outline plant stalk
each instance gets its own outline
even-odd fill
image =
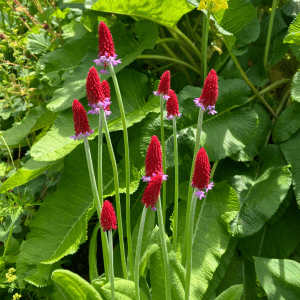
[[[103,124],[101,114],[99,114],[99,123],[98,142],[98,187],[99,195],[101,206],[103,205],[103,175],[102,164],[103,146]]]
[[[143,208],[140,224],[136,249],[135,262],[135,274],[134,272],[135,290],[136,300],[140,300],[139,280],[139,270],[140,260],[141,248],[142,244],[143,236],[145,221],[147,213],[147,209],[145,205]]]
[[[111,161],[113,170],[114,178],[115,195],[116,201],[117,218],[119,234],[120,249],[121,255],[122,268],[124,276],[125,279],[129,279],[128,278],[125,255],[123,236],[123,231],[121,211],[121,207],[119,189],[119,183],[117,166],[116,162],[113,148],[109,132],[108,127],[105,116],[105,113],[103,108],[100,109],[103,122],[105,135],[107,143]]]
[[[110,273],[109,271],[110,276],[111,292],[111,299],[114,300],[115,300],[114,285],[114,275],[113,258],[113,245],[112,230],[110,230],[108,231],[109,249],[109,263]]]
[[[174,117],[173,122],[173,128],[174,144],[174,148],[175,168],[175,191],[174,208],[173,227],[173,247],[174,251],[176,251],[177,241],[177,235],[178,215],[178,204],[179,184],[179,173],[178,158],[178,154],[177,135],[176,120]]]
[[[167,300],[171,300],[171,280],[169,268],[169,262],[167,249],[166,242],[164,226],[163,219],[161,204],[161,202],[160,197],[157,202],[157,212],[159,227],[159,233],[160,237],[161,245],[163,260],[165,276],[166,297],[165,299]]]
[[[211,11],[210,7],[208,7],[206,19],[205,32],[204,38],[204,42],[202,46],[203,48],[203,77],[204,81],[207,75],[207,53],[208,41],[208,37],[210,21],[210,17]],[[210,6],[209,4],[208,6]]]
[[[166,157],[165,152],[164,133],[164,125],[163,112],[163,108],[164,100],[162,96],[160,96],[160,112],[161,130],[161,135],[162,153],[163,171],[164,174],[166,174]],[[163,184],[163,199],[162,210],[163,220],[163,224],[165,224],[166,220],[166,182],[164,179]]]
[[[126,123],[126,117],[120,90],[114,69],[112,65],[109,65],[111,75],[113,80],[118,101],[118,103],[121,115],[123,130],[124,139],[125,157],[126,182],[126,222],[127,234],[128,256],[129,261],[131,278],[134,278],[134,272],[132,248],[131,231],[130,200],[130,163],[129,148],[128,135]]]
[[[267,63],[269,50],[271,38],[273,26],[274,19],[277,6],[277,0],[273,0],[272,6],[272,10],[271,12],[269,24],[267,37],[265,50],[264,57],[264,65],[266,69],[267,67]]]
[[[98,231],[100,227],[100,223],[98,221],[93,231],[92,236],[90,241],[89,252],[89,277],[91,283],[94,279],[98,278],[97,263],[97,237]]]

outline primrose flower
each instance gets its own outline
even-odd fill
[[[200,201],[203,197],[206,197],[204,193],[209,191],[207,190],[211,190],[213,186],[213,182],[209,183],[210,176],[210,172],[211,170],[208,157],[206,152],[204,148],[202,147],[198,152],[196,157],[195,166],[194,172],[191,184],[193,187],[198,189],[196,193],[195,194],[199,197]],[[205,192],[201,190],[205,189]]]
[[[197,98],[193,101],[195,102],[196,106],[200,107],[204,110],[208,110],[208,114],[210,114],[214,115],[218,111],[215,111],[215,104],[217,100],[218,94],[218,78],[216,72],[212,69],[206,78],[204,84],[202,92],[200,98]]]
[[[169,98],[167,102],[166,101],[167,119],[169,119],[170,120],[177,116],[178,117],[182,116],[181,115],[179,112],[178,100],[175,92],[171,89],[169,91]]]
[[[168,100],[169,98],[170,83],[170,79],[171,75],[169,70],[162,74],[158,88],[158,90],[153,92],[154,95],[158,96],[162,96],[164,98],[162,99]]]
[[[218,11],[222,9],[228,9],[228,5],[226,0],[201,0],[197,9],[200,10],[209,8],[214,12]]]
[[[109,110],[110,100],[110,98],[106,98],[103,92],[103,91],[98,74],[95,68],[96,67],[91,67],[88,74],[86,84],[86,88],[88,101],[88,105],[93,108],[89,112],[88,110],[88,114],[100,114],[100,108],[103,107],[105,111],[106,116],[112,114]]]
[[[116,230],[117,228],[117,222],[115,212],[113,207],[110,201],[106,200],[105,200],[102,207],[100,219],[101,226],[103,230],[104,231],[108,230],[109,231],[113,229]]]
[[[93,61],[97,64],[96,65],[104,66],[104,69],[100,70],[100,74],[104,74],[103,73],[107,74],[106,67],[109,65],[115,66],[121,62],[120,58],[119,60],[116,59],[117,55],[115,53],[114,44],[111,33],[105,23],[102,21],[99,26],[98,31],[99,29],[99,42],[98,47],[99,51],[98,55],[98,59],[97,59]]]
[[[94,132],[94,131],[90,129],[89,124],[85,110],[81,103],[76,99],[74,99],[72,108],[73,110],[73,116],[75,131],[75,136],[70,137],[75,139],[73,140],[80,140]]]
[[[145,171],[146,175],[142,178],[144,182],[150,181],[152,176],[153,177],[157,174],[163,174],[163,180],[167,180],[167,175],[164,175],[163,173],[162,158],[162,154],[161,145],[156,135],[152,136],[152,137],[148,147],[145,163]]]
[[[146,187],[141,201],[146,207],[147,209],[150,205],[151,206],[151,210],[156,211],[156,209],[155,205],[159,197],[160,193],[161,186],[164,179],[164,175],[162,173],[158,173],[150,179],[150,180]]]

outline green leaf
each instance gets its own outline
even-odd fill
[[[293,176],[293,186],[297,202],[299,207],[300,207],[300,160],[299,156],[300,138],[300,131],[297,132],[297,133],[293,135],[290,139],[280,144],[280,147],[283,153],[285,158],[287,161],[291,166],[291,172]]]
[[[293,43],[299,45],[300,45],[300,14],[298,14],[297,18],[291,23],[288,30],[288,34],[285,37],[283,42],[286,43]]]
[[[276,123],[275,124],[273,131],[272,138],[275,143],[280,143],[285,141],[292,137],[292,135],[298,131],[300,127],[300,104],[296,102],[294,102],[291,106],[284,110],[280,115]]]
[[[97,10],[112,13],[124,14],[127,15],[144,18],[151,20],[166,26],[175,26],[182,16],[190,11],[194,9],[194,7],[190,5],[184,0],[173,1],[167,0],[154,0],[150,2],[145,0],[121,0],[119,1],[107,1],[109,2],[98,1],[92,5],[91,10]]]
[[[284,56],[289,47],[289,45],[288,44],[284,44],[284,38],[286,34],[286,29],[284,29],[284,30],[280,32],[272,38],[270,42],[270,46],[268,58],[268,65],[274,65],[280,62],[281,60]]]
[[[292,97],[295,101],[300,102],[300,71],[299,71],[294,75],[293,80],[291,92]]]
[[[283,259],[269,259],[257,257],[254,257],[255,261],[255,267],[258,278],[260,283],[266,292],[269,300],[275,300],[298,299],[300,296],[300,264],[294,261]]]
[[[99,294],[88,282],[83,279],[78,275],[70,271],[66,270],[55,270],[52,274],[52,280],[58,284],[60,285],[60,287],[67,291],[67,293],[71,296],[73,300],[102,300],[101,296]]]
[[[240,47],[251,42],[255,41],[258,37],[260,29],[259,20],[257,19],[257,15],[256,11],[254,7],[249,0],[227,0],[228,5],[228,9],[224,9],[220,10],[214,14],[214,16],[220,26],[225,30],[231,33],[235,36],[236,40],[235,46]]]
[[[62,37],[66,43],[69,43],[74,41],[80,42],[80,41],[84,35],[85,36],[88,32],[87,28],[82,24],[82,22],[76,20],[72,20],[71,22],[66,24],[63,26],[62,27],[63,32]],[[75,47],[78,48],[78,47],[79,46]]]
[[[274,145],[269,145],[262,150],[260,154],[260,165],[258,166],[256,174],[235,176],[236,180],[235,185],[239,193],[239,197],[241,204],[241,209],[231,224],[231,231],[234,236],[243,237],[251,235],[260,230],[264,225],[275,213],[282,202],[285,198],[290,187],[292,178],[288,166],[283,166],[281,161],[276,157],[276,155],[282,159],[282,155],[278,146]]]
[[[11,228],[13,225],[13,229],[12,233],[19,233],[23,230],[22,229],[20,225],[21,221],[22,221],[20,217],[15,220],[13,222],[11,216],[7,216],[5,219],[5,221],[2,226],[2,224],[0,224],[0,241],[4,243],[7,239],[9,235]]]
[[[240,300],[243,292],[243,286],[242,284],[240,285],[236,285],[232,286],[225,291],[216,298],[215,300]]]
[[[132,281],[126,280],[124,279],[120,279],[114,282],[115,299],[118,300],[134,300],[136,299],[135,292],[135,283]],[[111,299],[111,292],[110,283],[104,285],[101,290],[103,294],[107,300]],[[143,292],[144,291],[140,290],[140,296],[141,300],[147,300],[147,298]]]
[[[118,79],[123,100],[123,103],[126,115],[127,128],[144,119],[149,112],[159,111],[159,99],[153,96],[146,103],[145,100],[147,93],[147,77],[144,75],[134,70],[125,69],[118,73]],[[73,114],[70,108],[59,115],[50,130],[46,135],[33,145],[31,149],[31,156],[38,161],[52,161],[63,157],[69,153],[83,141],[75,141],[69,137],[74,135]],[[122,129],[122,122],[115,92],[112,88],[111,93],[111,97],[112,103],[110,107],[112,113],[108,119],[108,124],[110,132]],[[97,135],[99,115],[93,115],[89,117],[90,127],[96,131],[92,136],[92,138]],[[109,81],[111,87],[113,86],[110,80]]]
[[[32,159],[30,159],[25,163],[23,167],[16,172],[3,183],[0,188],[0,193],[2,193],[12,189],[17,186],[19,186],[26,183],[35,178],[50,168],[53,163],[54,162],[38,162]]]
[[[51,37],[46,33],[43,32],[39,34],[35,34],[33,33],[28,35],[27,39],[28,39],[27,49],[32,53],[30,54],[40,54],[48,49],[51,45]]]
[[[135,22],[135,32],[139,39],[139,43],[134,39],[131,31],[129,32],[125,30],[125,24],[120,22],[111,27],[111,32],[114,40],[116,52],[119,59],[122,59],[122,63],[117,65],[114,72],[118,72],[135,60],[145,49],[153,49],[158,36],[158,30],[156,24],[146,20]],[[86,46],[86,42],[81,46],[87,52],[81,60],[79,65],[77,66],[72,74],[66,77],[63,87],[56,90],[51,101],[46,107],[52,111],[60,111],[72,106],[72,103],[75,98],[79,100],[85,97],[86,93],[85,87],[87,74],[90,68],[95,65],[93,61],[98,57],[97,42],[99,41],[95,35],[87,50]],[[101,75],[101,80],[109,78],[110,74],[106,75]],[[72,48],[68,48],[68,52],[73,50]],[[113,85],[111,83],[111,92],[113,89]],[[56,56],[59,60],[59,55]],[[119,78],[119,73],[117,77]]]
[[[239,208],[239,202],[234,189],[224,182],[217,182],[212,190],[208,192],[205,201],[199,202],[202,204],[201,211],[197,220],[194,235],[193,254],[191,286],[191,295],[192,299],[201,299],[209,287],[215,273],[221,261],[222,257],[226,252],[232,238],[229,232],[229,223],[235,216]]]

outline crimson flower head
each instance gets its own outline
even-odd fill
[[[212,189],[213,185],[213,182],[209,183],[210,176],[210,172],[211,170],[209,160],[206,152],[204,148],[202,147],[198,152],[196,157],[195,166],[194,172],[191,185],[195,188],[199,189],[198,190],[195,194],[199,197],[200,201],[204,196],[205,198],[205,192],[201,189],[205,189],[206,192],[211,189]]]
[[[105,111],[106,115],[110,115],[111,112],[109,111],[110,99],[107,99],[104,95],[99,76],[95,68],[96,67],[91,67],[88,74],[86,84],[86,88],[88,101],[88,105],[92,107],[92,110],[88,111],[88,114],[100,114],[100,110],[102,106],[103,107]]]
[[[110,92],[110,88],[109,83],[105,80],[103,80],[101,84],[102,91],[105,97],[107,102],[110,102],[108,103],[110,104],[106,105],[105,110],[106,115],[110,115],[111,114],[110,107],[111,102],[110,99],[111,99]]]
[[[153,135],[151,139],[150,143],[148,147],[145,163],[146,164],[145,168],[145,172],[146,174],[143,178],[144,181],[150,181],[151,177],[159,173],[163,173],[162,158],[162,154],[161,145],[157,137],[158,136]]]
[[[75,140],[79,139],[78,140],[82,139],[87,136],[88,136],[94,131],[90,129],[89,124],[85,110],[81,103],[76,99],[74,99],[72,108],[73,110],[73,117],[75,129],[75,136],[70,136]]]
[[[178,117],[182,116],[181,115],[179,112],[178,100],[175,92],[171,89],[169,91],[169,97],[170,97],[166,103],[167,117],[167,119],[171,120],[172,119],[177,116]]]
[[[150,182],[148,183],[146,187],[141,201],[148,209],[149,205],[154,212],[156,209],[155,205],[159,197],[160,193],[161,185],[164,179],[163,178],[163,174],[161,173],[159,173],[157,174],[151,178]]]
[[[113,39],[109,29],[103,21],[101,21],[99,27],[99,42],[98,47],[99,51],[98,55],[98,59],[97,59],[93,61],[97,64],[96,65],[104,66],[104,69],[103,69],[99,71],[102,75],[104,73],[107,74],[107,72],[105,68],[109,65],[115,66],[119,63],[121,63],[121,60],[116,60],[117,54],[116,56],[115,51]]]
[[[202,92],[200,98],[196,98],[194,101],[197,106],[202,108],[204,110],[208,110],[208,114],[212,114],[213,115],[216,113],[215,108],[215,104],[217,100],[218,94],[218,78],[216,73],[214,69],[212,69],[206,78],[204,84]]]
[[[104,232],[105,231],[109,231],[113,229],[116,230],[117,228],[117,222],[115,212],[113,207],[110,201],[106,200],[105,200],[102,207],[100,219],[101,226]]]
[[[162,74],[158,88],[158,90],[153,92],[154,95],[158,96],[162,96],[164,98],[162,99],[168,100],[169,98],[170,83],[170,79],[171,75],[169,70]]]

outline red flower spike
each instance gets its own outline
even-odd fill
[[[171,78],[170,71],[168,70],[162,74],[158,88],[159,89],[155,92],[153,93],[157,96],[163,96],[164,99],[167,100],[169,99],[170,81],[170,76]]]
[[[181,115],[179,112],[178,100],[175,92],[171,89],[169,91],[169,97],[170,97],[166,103],[167,117],[168,120],[172,119],[176,116],[180,117]]]
[[[101,84],[102,91],[105,97],[105,98],[109,98],[109,99],[111,98],[110,93],[110,87],[107,81],[105,80],[103,80]]]
[[[217,102],[218,92],[218,78],[216,73],[214,69],[212,69],[206,78],[205,81],[203,88],[202,93],[200,97],[200,101],[206,109],[209,106],[215,106],[216,100]]]
[[[161,145],[157,137],[158,136],[153,135],[151,139],[150,143],[148,147],[145,163],[146,164],[145,171],[146,175],[144,179],[145,179],[149,180],[153,175],[154,174],[162,173],[163,172],[162,159],[162,154]]]
[[[115,52],[113,39],[109,29],[108,28],[104,22],[102,21],[99,26],[98,31],[99,29],[99,42],[98,47],[99,51],[98,56],[104,56],[111,57],[115,56]]]
[[[73,110],[73,117],[75,129],[75,136],[70,137],[75,139],[74,140],[83,138],[90,135],[94,131],[90,129],[89,124],[85,110],[81,103],[76,99],[74,99],[72,108]]]
[[[158,173],[158,174],[152,177],[150,181],[147,185],[146,187],[141,201],[146,207],[147,209],[150,205],[152,210],[156,210],[155,205],[157,201],[160,194],[160,191],[163,180],[163,176],[162,173]]]
[[[110,201],[106,200],[105,200],[102,207],[100,219],[101,226],[104,232],[105,231],[109,231],[113,229],[116,230],[117,228],[117,222],[115,212],[113,207]]]
[[[201,190],[208,187],[209,186],[210,172],[211,170],[208,157],[206,152],[204,148],[202,147],[198,152],[196,157],[195,166],[194,172],[192,180],[192,186]]]
[[[102,91],[101,85],[98,73],[95,67],[91,67],[88,73],[86,84],[87,97],[90,106],[99,104],[97,103],[105,101],[105,97]]]

